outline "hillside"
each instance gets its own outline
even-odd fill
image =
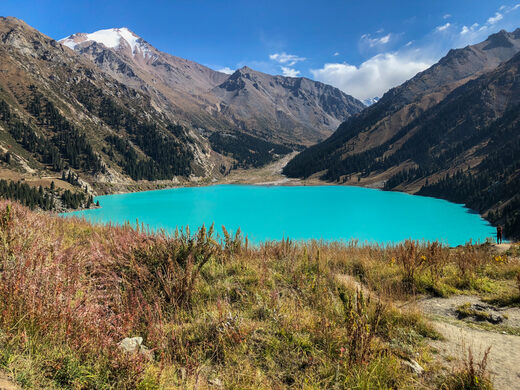
[[[236,72],[248,80],[235,88],[230,87],[233,77],[210,69],[197,63],[161,52],[126,28],[104,30],[91,34],[76,34],[62,41],[63,45],[37,31],[17,18],[0,18],[0,109],[0,125],[1,177],[12,180],[22,180],[31,185],[42,185],[47,193],[53,180],[59,190],[82,191],[86,187],[88,193],[150,188],[183,182],[216,179],[228,174],[234,168],[257,168],[326,137],[339,122],[362,109],[361,103],[330,86],[304,79],[267,75],[256,72],[245,74],[243,69]],[[290,104],[280,105],[286,99]]]
[[[317,174],[325,179],[347,183],[357,183],[436,196],[463,203],[487,216],[493,222],[505,223],[507,234],[518,237],[520,219],[517,194],[519,186],[518,119],[520,90],[518,81],[520,54],[520,28],[512,33],[501,32],[491,36],[483,43],[452,51],[431,68],[419,74],[409,81],[385,94],[380,101],[341,125],[333,136],[322,143],[310,148],[294,158],[286,167],[284,173],[293,177],[307,177]],[[458,177],[455,184],[453,175]]]
[[[305,78],[298,78],[279,76],[273,76],[244,67],[235,72],[223,83],[212,89],[211,93],[221,99],[221,111],[234,118],[240,118],[240,125],[244,130],[255,129],[256,135],[284,143],[292,143],[302,145],[309,145],[327,137],[343,120],[364,109],[364,105],[356,99],[331,86]]]
[[[19,20],[12,18],[0,18],[0,144],[4,153],[10,153],[9,163],[5,158],[1,168],[6,172],[4,176],[28,179],[45,176],[62,177],[63,172],[72,171],[87,184],[125,184],[140,180],[171,180],[177,178],[184,180],[194,177],[206,177],[218,169],[207,142],[187,128],[177,124],[154,107],[149,96],[128,87],[100,71],[94,64],[40,33]]]
[[[125,84],[149,94],[154,102],[164,113],[173,115],[176,119],[185,121],[205,134],[219,133],[233,136],[238,132],[292,147],[313,144],[327,137],[343,120],[365,108],[361,102],[333,87],[307,79],[268,75],[245,67],[230,75],[218,72],[197,63],[159,51],[150,44],[126,28],[103,30],[89,34],[78,33],[59,41],[93,61],[100,69]]]

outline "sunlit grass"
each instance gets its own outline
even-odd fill
[[[287,240],[265,243],[253,248],[238,234],[232,236],[224,230],[220,240],[211,229],[173,235],[151,234],[129,227],[94,226],[76,219],[66,219],[30,211],[16,204],[0,202],[0,368],[11,373],[24,387],[71,388],[134,388],[151,389],[221,385],[227,388],[415,388],[421,380],[402,367],[404,359],[417,359],[428,369],[431,360],[426,340],[440,337],[422,316],[400,304],[421,294],[445,296],[458,293],[511,294],[520,267],[512,258],[498,262],[488,246],[472,246],[450,249],[436,243],[424,245],[412,242],[389,247],[312,241],[297,243]],[[153,350],[153,360],[142,354],[126,354],[117,345],[124,337],[143,336],[145,346]]]

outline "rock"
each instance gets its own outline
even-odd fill
[[[126,352],[131,353],[139,353],[145,356],[152,361],[153,357],[153,352],[149,350],[149,348],[142,344],[144,338],[140,337],[134,337],[130,338],[125,338],[119,343],[119,347]]]
[[[498,324],[504,321],[504,317],[500,315],[495,315],[491,314],[489,317],[488,321],[492,323],[493,324]]]
[[[221,380],[217,378],[213,379],[212,379],[208,381],[211,385],[219,387],[223,387],[223,384]]]
[[[119,344],[120,348],[121,348],[127,352],[134,352],[139,350],[141,345],[142,345],[143,339],[142,337],[134,337],[132,338],[126,338],[122,340]]]
[[[418,375],[422,375],[424,372],[424,368],[416,361],[412,359],[408,360],[405,360],[403,361],[404,365],[408,367],[410,370],[412,372]]]
[[[493,324],[498,324],[504,321],[504,317],[492,306],[487,305],[478,303],[474,304],[467,303],[460,306],[456,309],[456,314],[459,319],[470,318],[474,320],[479,322],[486,321]]]

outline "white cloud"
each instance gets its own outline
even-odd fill
[[[336,52],[332,55],[334,56],[338,56],[341,54],[338,52]]]
[[[390,40],[390,34],[389,34],[385,36],[380,38],[379,41],[380,43],[385,44],[389,42]]]
[[[283,66],[281,67],[283,76],[290,77],[297,77],[299,76],[301,72],[295,69],[289,67],[285,67]]]
[[[496,11],[495,16],[489,18],[487,21],[490,24],[494,24],[503,19],[503,15],[501,13],[497,12]]]
[[[217,71],[227,74],[231,74],[235,72],[235,70],[234,70],[229,67],[222,67],[224,68],[217,69]]]
[[[289,66],[294,66],[296,63],[301,62],[306,60],[306,58],[297,56],[298,55],[289,54],[282,52],[283,53],[278,53],[270,54],[269,57],[272,60],[284,65]]]
[[[451,26],[451,22],[450,24],[449,22],[445,24],[440,26],[436,27],[436,31],[443,32],[441,31],[445,31]]]
[[[375,56],[362,63],[359,67],[345,63],[330,63],[326,64],[320,69],[311,69],[311,72],[316,80],[338,87],[346,93],[354,96],[360,99],[364,99],[376,96],[381,96],[389,89],[404,82],[431,65],[432,61],[428,61],[415,59],[412,53],[384,53]]]
[[[448,19],[452,17],[452,15],[450,14],[445,14],[443,17],[443,19]]]
[[[372,38],[371,34],[365,34],[361,36],[361,40],[364,42],[369,43],[367,44],[371,47],[381,46],[386,44],[390,42],[391,38],[391,34],[387,34],[387,35],[380,37]]]
[[[429,34],[417,40],[408,42],[395,52],[386,51],[370,58],[358,66],[345,63],[326,63],[321,68],[309,70],[315,79],[333,85],[362,100],[376,96],[382,96],[385,92],[409,79],[419,72],[427,68],[447,53],[449,49],[462,47],[483,41],[491,34],[503,29],[509,29],[518,24],[512,17],[512,12],[520,9],[520,2],[516,5],[504,7],[489,17],[471,25],[463,25],[454,20],[452,16],[443,24],[437,27]],[[374,46],[383,41],[394,43],[398,34],[393,33],[387,38],[366,34],[361,37],[361,42],[367,46]]]
[[[495,33],[501,29],[509,29],[513,26],[514,28],[517,23],[514,19],[510,17],[510,14],[520,8],[520,3],[514,6],[501,6],[498,10],[502,12],[495,12],[494,16],[489,17],[482,25],[475,23],[471,26],[463,25],[459,33],[451,37],[452,40],[451,47],[462,47],[466,45],[474,44],[485,40],[490,34]]]
[[[469,27],[465,25],[462,28],[460,32],[461,35],[465,35],[471,33],[473,33],[480,30],[485,29],[485,26],[484,26],[479,29],[479,25],[478,23],[474,23],[473,25]]]

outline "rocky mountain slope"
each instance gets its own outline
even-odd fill
[[[240,132],[264,140],[290,146],[309,145],[327,137],[343,120],[365,108],[361,102],[333,87],[307,79],[268,75],[245,67],[230,75],[214,71],[197,63],[161,52],[126,28],[99,31],[91,34],[78,33],[64,39],[60,42],[92,60],[101,69],[123,83],[150,94],[153,102],[166,114],[171,114],[178,120],[185,120],[208,135],[216,132],[233,134]]]
[[[235,72],[223,83],[212,89],[211,93],[221,99],[221,111],[232,118],[237,118],[241,123],[235,122],[245,130],[250,129],[256,129],[256,133],[265,138],[277,140],[284,143],[309,144],[325,138],[342,122],[342,118],[346,118],[364,109],[364,105],[356,99],[331,86],[305,78],[296,78],[270,75],[256,71],[247,67],[243,67]]]
[[[328,135],[339,121],[362,109],[362,103],[329,86],[305,79],[271,76],[243,68],[231,75],[214,71],[196,63],[161,52],[127,29],[102,30],[91,34],[75,34],[60,43],[40,33],[17,18],[0,18],[0,173],[3,178],[26,180],[30,183],[50,185],[50,178],[63,178],[62,186],[83,188],[94,185],[107,191],[145,181],[170,183],[178,181],[218,178],[235,167],[258,167]],[[45,194],[25,195],[31,204],[44,202]]]
[[[87,183],[127,183],[137,180],[169,180],[208,176],[219,167],[207,142],[188,128],[174,122],[156,107],[148,95],[121,83],[100,70],[89,60],[79,55],[15,18],[0,18],[0,148],[4,157],[0,168],[4,177],[49,176],[72,171]],[[69,180],[77,185],[80,180]]]
[[[305,177],[317,174],[326,179],[349,183],[357,183],[437,196],[464,203],[486,215],[492,221],[506,223],[509,234],[520,234],[517,195],[520,183],[518,138],[520,134],[518,116],[520,109],[519,70],[520,28],[512,33],[501,31],[479,44],[450,52],[435,65],[384,95],[379,102],[342,124],[330,138],[300,154],[287,165],[284,172],[290,176]]]

